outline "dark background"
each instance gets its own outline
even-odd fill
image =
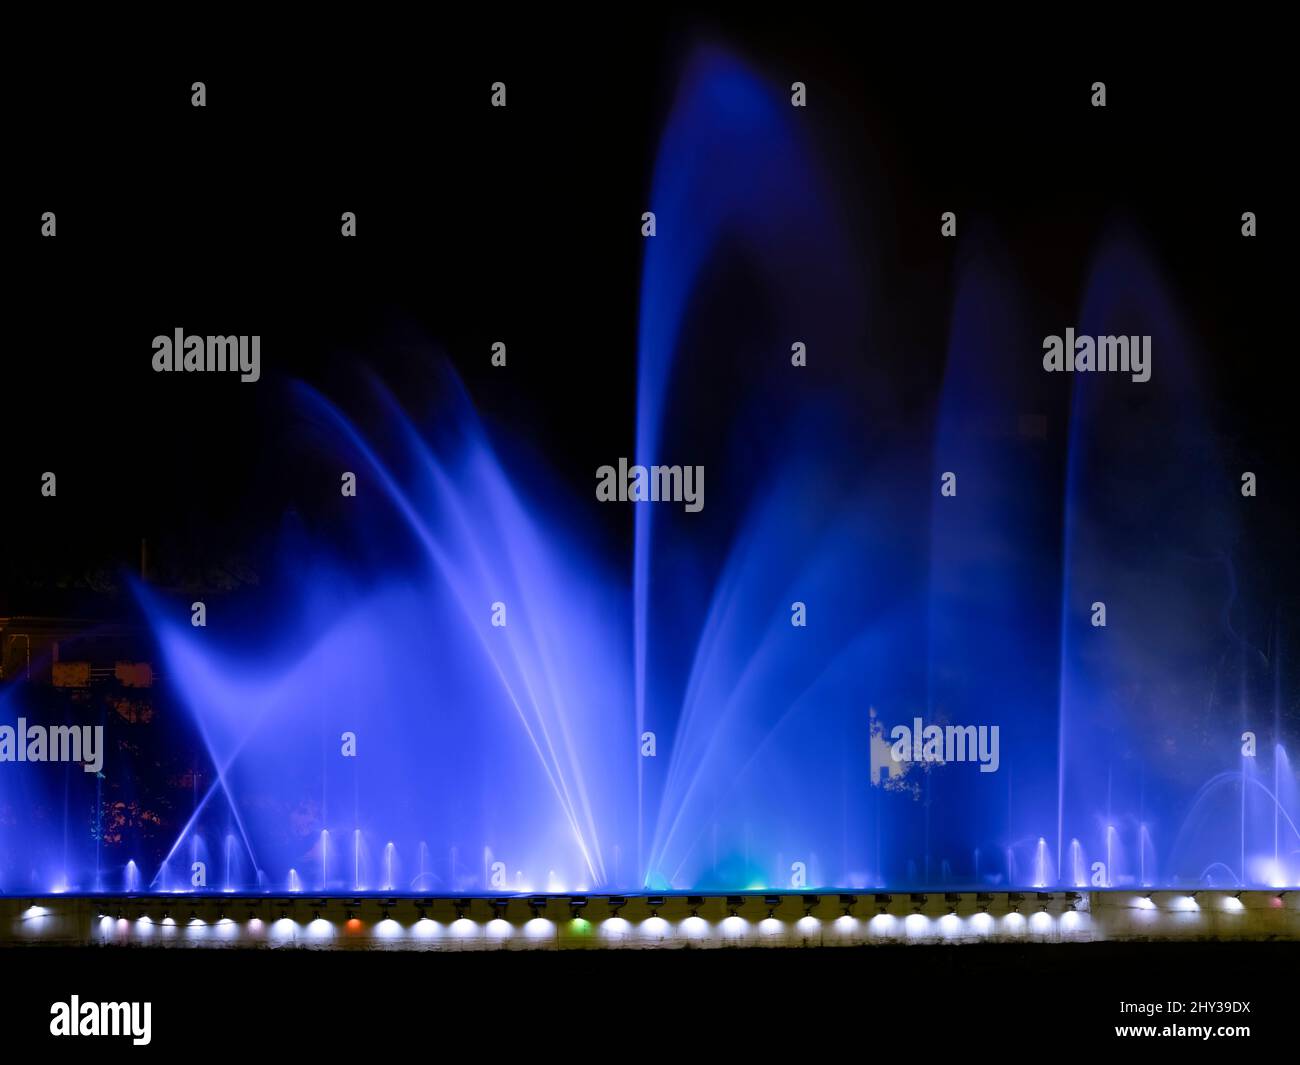
[[[1020,44],[1004,33],[883,24],[861,37],[829,21],[673,15],[639,28],[582,20],[470,27],[442,24],[422,33],[340,34],[276,46],[255,35],[234,46],[190,40],[184,48],[53,52],[9,70],[11,200],[8,228],[10,349],[0,374],[1,439],[0,612],[114,617],[132,608],[120,573],[139,570],[142,538],[160,584],[230,587],[265,576],[276,529],[289,511],[321,524],[338,504],[337,468],[290,414],[284,382],[300,377],[344,398],[367,365],[418,413],[433,352],[451,358],[484,418],[540,451],[593,521],[630,545],[631,510],[593,505],[592,470],[633,447],[638,280],[654,153],[680,68],[694,43],[722,40],[783,84],[809,83],[808,125],[843,189],[865,188],[846,213],[863,221],[888,312],[863,341],[862,359],[887,364],[901,422],[929,420],[942,373],[961,242],[938,239],[939,213],[957,210],[962,233],[996,226],[1045,320],[1073,321],[1095,243],[1110,224],[1128,223],[1148,245],[1209,357],[1207,392],[1226,467],[1260,474],[1240,555],[1269,560],[1238,575],[1294,604],[1298,566],[1282,552],[1295,518],[1290,350],[1280,322],[1292,279],[1281,254],[1289,239],[1282,72],[1262,45],[1249,52],[1227,34],[1180,48],[1099,27]],[[151,372],[152,337],[180,326],[190,333],[261,334],[263,380]],[[510,347],[506,372],[489,367],[489,345],[500,338]],[[488,107],[492,81],[508,83],[509,107]],[[1261,235],[1240,237],[1240,212],[1256,211]],[[1110,106],[1091,108],[1089,84],[1106,81]],[[358,213],[358,238],[338,235],[343,210]],[[39,237],[43,210],[57,212],[58,238]],[[39,496],[44,470],[58,473],[58,499]],[[208,107],[190,107],[192,81],[207,83]]]
[[[0,967],[23,976],[7,999],[6,1047],[74,1053],[141,1054],[128,1040],[48,1037],[51,1001],[151,1001],[154,1053],[202,1047],[225,1050],[315,1050],[448,1055],[453,1047],[534,1059],[565,1055],[611,1061],[831,1060],[846,1049],[868,1060],[886,1050],[913,1052],[920,1061],[939,1051],[969,1059],[1024,1061],[1031,1046],[1056,1061],[1079,1049],[1152,1048],[1179,1058],[1279,1050],[1293,1042],[1294,991],[1288,981],[1300,953],[1294,943],[1133,943],[776,949],[501,951],[374,953],[357,951],[16,948],[0,952]],[[1250,1014],[1180,1014],[1172,1023],[1250,1026],[1249,1037],[1210,1039],[1115,1036],[1115,1025],[1170,1024],[1170,1015],[1121,1014],[1120,1002],[1249,1001]]]

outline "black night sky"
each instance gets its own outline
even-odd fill
[[[284,381],[305,378],[338,395],[368,365],[402,395],[418,397],[431,351],[450,357],[485,416],[540,448],[577,497],[590,496],[591,470],[632,442],[640,232],[656,145],[684,48],[717,35],[709,19],[678,18],[651,34],[573,28],[543,48],[441,45],[380,55],[358,44],[355,63],[303,50],[274,65],[242,53],[149,64],[50,60],[11,93],[16,204],[8,244],[13,340],[4,370],[5,518],[0,544],[0,612],[111,615],[127,606],[113,571],[138,568],[141,538],[150,541],[151,563],[174,574],[203,573],[235,556],[256,570],[285,511],[323,516],[337,490],[285,413]],[[825,30],[792,35],[755,24],[725,37],[781,83],[802,77],[816,85],[807,119],[837,175],[889,313],[864,325],[860,358],[885,362],[900,424],[925,424],[942,375],[954,270],[963,250],[935,238],[940,211],[996,226],[1045,323],[1070,320],[1100,227],[1127,219],[1151,248],[1212,362],[1207,390],[1226,465],[1257,470],[1263,489],[1246,528],[1244,579],[1262,582],[1293,609],[1298,567],[1274,547],[1294,522],[1293,424],[1279,319],[1284,304],[1282,138],[1272,116],[1279,75],[1264,61],[1211,77],[1191,58],[1162,56],[1157,70],[1138,49],[1041,64],[1006,43],[985,48],[856,46]],[[261,333],[264,380],[256,385],[150,372],[151,337],[180,326],[197,333]],[[511,107],[481,116],[486,77],[511,84]],[[592,506],[584,516],[630,538],[628,514]],[[1096,113],[1078,85],[1105,78],[1113,104]],[[509,338],[509,375],[493,374],[486,354],[494,339]],[[201,72],[213,101],[204,111],[189,107],[189,84]],[[1243,242],[1237,220],[1243,208],[1257,211],[1261,235]],[[42,240],[37,220],[44,209],[57,210],[58,240]],[[358,212],[360,238],[339,240],[340,211]],[[41,499],[39,476],[58,471],[59,499]]]

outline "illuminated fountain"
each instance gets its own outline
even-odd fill
[[[659,231],[645,246],[635,405],[637,462],[701,463],[710,473],[704,511],[659,504],[631,508],[631,553],[595,534],[537,455],[485,427],[459,380],[442,369],[434,395],[400,403],[375,379],[340,403],[300,385],[296,414],[328,437],[331,458],[361,485],[333,529],[289,527],[271,584],[211,609],[207,628],[191,627],[189,605],[137,588],[186,732],[203,750],[191,803],[164,823],[105,828],[101,780],[77,767],[1,767],[0,886],[6,893],[115,890],[118,871],[125,891],[453,897],[545,893],[1293,886],[1300,882],[1300,788],[1286,752],[1298,725],[1281,711],[1282,640],[1263,658],[1238,632],[1231,555],[1233,490],[1200,411],[1193,348],[1141,247],[1121,233],[1102,243],[1077,317],[1080,331],[1151,334],[1156,364],[1150,383],[1056,378],[1036,371],[1042,329],[995,233],[970,232],[959,271],[938,404],[903,426],[886,354],[859,346],[887,309],[842,207],[846,200],[783,95],[729,55],[705,50],[689,68],[663,138],[650,195]],[[889,760],[889,729],[914,720],[1000,728],[998,766]],[[0,723],[17,718],[31,692],[15,681],[0,690]],[[114,750],[103,772],[116,786],[139,769]],[[791,365],[794,343],[807,344],[808,366]]]

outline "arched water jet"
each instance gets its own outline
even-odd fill
[[[1265,887],[1288,887],[1300,880],[1300,867],[1288,864],[1285,855],[1286,840],[1300,845],[1300,830],[1296,818],[1270,786],[1261,779],[1249,761],[1240,772],[1215,774],[1198,789],[1181,823],[1170,854],[1174,876],[1201,879],[1193,870],[1220,866],[1233,870],[1234,882],[1242,886]],[[1232,850],[1242,855],[1234,866],[1209,856],[1222,849],[1224,838],[1234,838]],[[1284,788],[1289,784],[1295,794],[1294,782],[1286,776],[1279,778]]]

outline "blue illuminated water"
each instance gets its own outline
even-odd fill
[[[1039,322],[1025,282],[991,231],[970,235],[957,275],[943,379],[927,412],[899,417],[898,351],[875,350],[866,339],[889,310],[851,224],[856,214],[783,91],[730,55],[704,50],[687,69],[661,141],[650,197],[659,232],[645,244],[638,337],[635,460],[706,465],[706,510],[636,505],[630,559],[578,518],[586,505],[482,424],[471,397],[445,368],[429,415],[416,418],[377,381],[345,403],[299,386],[295,416],[321,430],[362,489],[331,530],[287,526],[275,580],[196,630],[188,606],[140,585],[137,597],[159,644],[161,669],[206,754],[192,803],[169,811],[162,840],[147,821],[106,831],[99,785],[76,767],[0,766],[0,888],[8,892],[186,890],[397,894],[930,887],[1284,886],[1300,884],[1300,788],[1288,755],[1300,729],[1282,705],[1283,636],[1261,651],[1242,635],[1232,552],[1239,501],[1206,422],[1195,344],[1139,240],[1120,230],[1101,241],[1072,322]],[[1161,361],[1147,386],[1100,376],[1066,383],[1039,370],[1042,334],[1072,324],[1082,333],[1150,334]],[[1000,727],[999,765],[886,765],[888,730],[914,720]],[[23,712],[29,692],[13,681],[0,690],[4,723]],[[744,319],[716,320],[732,300],[736,285],[748,294]],[[117,749],[105,775],[150,772]],[[794,341],[808,344],[809,366],[789,365]],[[939,495],[944,473],[958,474],[957,496]],[[1097,600],[1107,603],[1107,627],[1090,623]],[[791,625],[794,603],[805,605],[807,626]],[[719,405],[718,366],[731,384]]]

